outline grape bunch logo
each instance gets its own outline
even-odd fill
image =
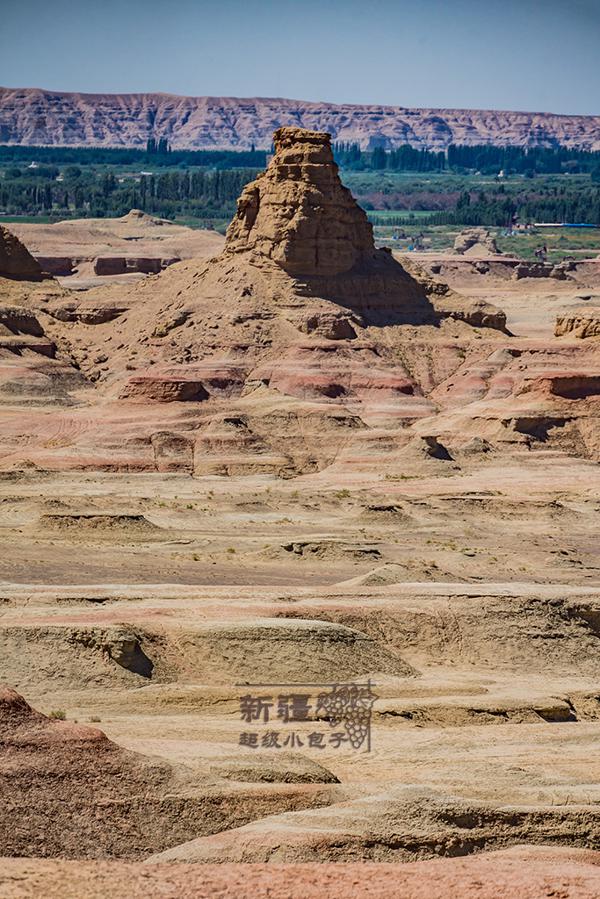
[[[240,719],[250,727],[239,734],[239,745],[255,749],[296,749],[303,748],[321,750],[327,748],[371,751],[371,718],[372,708],[377,696],[372,690],[371,681],[365,683],[297,684],[251,684],[254,691],[270,691],[268,695],[261,692],[247,693],[240,697]],[[286,691],[274,693],[275,688]]]

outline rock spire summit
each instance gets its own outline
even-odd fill
[[[237,212],[227,232],[226,252],[250,252],[271,259],[293,277],[332,276],[348,272],[375,253],[371,226],[364,212],[341,182],[333,156],[330,134],[283,126],[274,133],[275,152],[266,171],[245,187],[238,201]]]

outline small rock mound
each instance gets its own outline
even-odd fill
[[[272,753],[264,753],[250,757],[237,755],[224,757],[208,763],[209,772],[225,779],[253,783],[339,783],[339,779],[327,768],[310,758],[292,753],[283,752],[274,757]]]
[[[152,537],[161,533],[162,529],[155,525],[141,514],[100,514],[94,513],[72,514],[46,513],[41,516],[34,527],[35,533],[63,533],[70,537],[77,536],[90,538],[95,536],[100,537],[113,534],[121,538],[125,535],[132,537],[136,536],[140,538]]]
[[[433,435],[424,435],[412,438],[403,451],[404,455],[410,456],[415,458],[434,459],[442,461],[452,461],[452,457],[446,447]]]
[[[3,732],[0,738],[0,744],[7,734],[23,726],[39,724],[45,720],[44,716],[34,710],[18,692],[5,684],[0,684],[0,724]]]
[[[375,568],[363,575],[339,583],[346,586],[362,586],[377,587],[400,583],[409,580],[413,574],[406,566],[394,563],[389,563]]]
[[[172,225],[173,223],[167,219],[153,216],[139,209],[134,208],[118,220],[124,223],[139,224],[151,226],[155,226]]]
[[[41,281],[44,277],[41,267],[24,245],[14,234],[0,225],[0,276],[11,279],[20,280]]]
[[[379,549],[374,545],[355,543],[349,543],[333,539],[331,540],[297,540],[281,545],[281,550],[293,556],[305,559],[315,559],[333,561],[337,560],[352,559],[360,561],[367,559],[379,558],[381,554]]]
[[[454,250],[458,255],[477,256],[499,255],[499,250],[495,240],[490,233],[490,232],[483,228],[470,228],[462,231],[457,237],[454,244]]]
[[[292,323],[296,325],[301,332],[328,340],[354,340],[357,336],[356,328],[363,324],[357,317],[345,312],[330,311],[321,313],[315,312],[299,315],[295,321],[292,318]]]
[[[281,616],[277,618],[234,621],[200,626],[179,634],[177,652],[184,654],[187,673],[206,683],[223,685],[236,681],[244,682],[250,670],[255,683],[295,683],[308,682],[329,683],[335,680],[363,677],[379,672],[399,677],[413,677],[418,672],[398,654],[361,631],[329,621]]]
[[[20,335],[26,335],[34,337],[44,337],[44,331],[38,319],[30,310],[17,306],[3,306],[0,306],[0,337],[12,337]]]

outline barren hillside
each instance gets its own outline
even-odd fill
[[[188,97],[166,94],[91,94],[54,92],[41,89],[0,88],[0,143],[30,145],[97,146],[144,146],[149,137],[165,137],[177,149],[228,149],[269,148],[273,130],[284,124],[329,132],[336,141],[359,142],[364,149],[378,144],[391,148],[408,143],[418,147],[442,149],[453,143],[473,145],[488,143],[519,146],[563,146],[592,150],[600,150],[600,116],[557,115],[548,113],[502,111],[410,108],[399,106],[336,104],[277,98]]]

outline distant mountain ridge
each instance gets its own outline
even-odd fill
[[[412,108],[397,106],[337,104],[273,98],[187,97],[167,94],[91,94],[58,92],[35,89],[0,88],[0,143],[22,145],[130,147],[143,147],[149,138],[167,138],[172,147],[178,149],[244,149],[269,147],[273,131],[284,124],[330,132],[335,141],[358,142],[364,150],[378,145],[393,148],[407,143],[419,148],[441,150],[452,144],[491,144],[527,147],[560,145],[585,150],[600,150],[600,116],[565,115],[508,111]]]

